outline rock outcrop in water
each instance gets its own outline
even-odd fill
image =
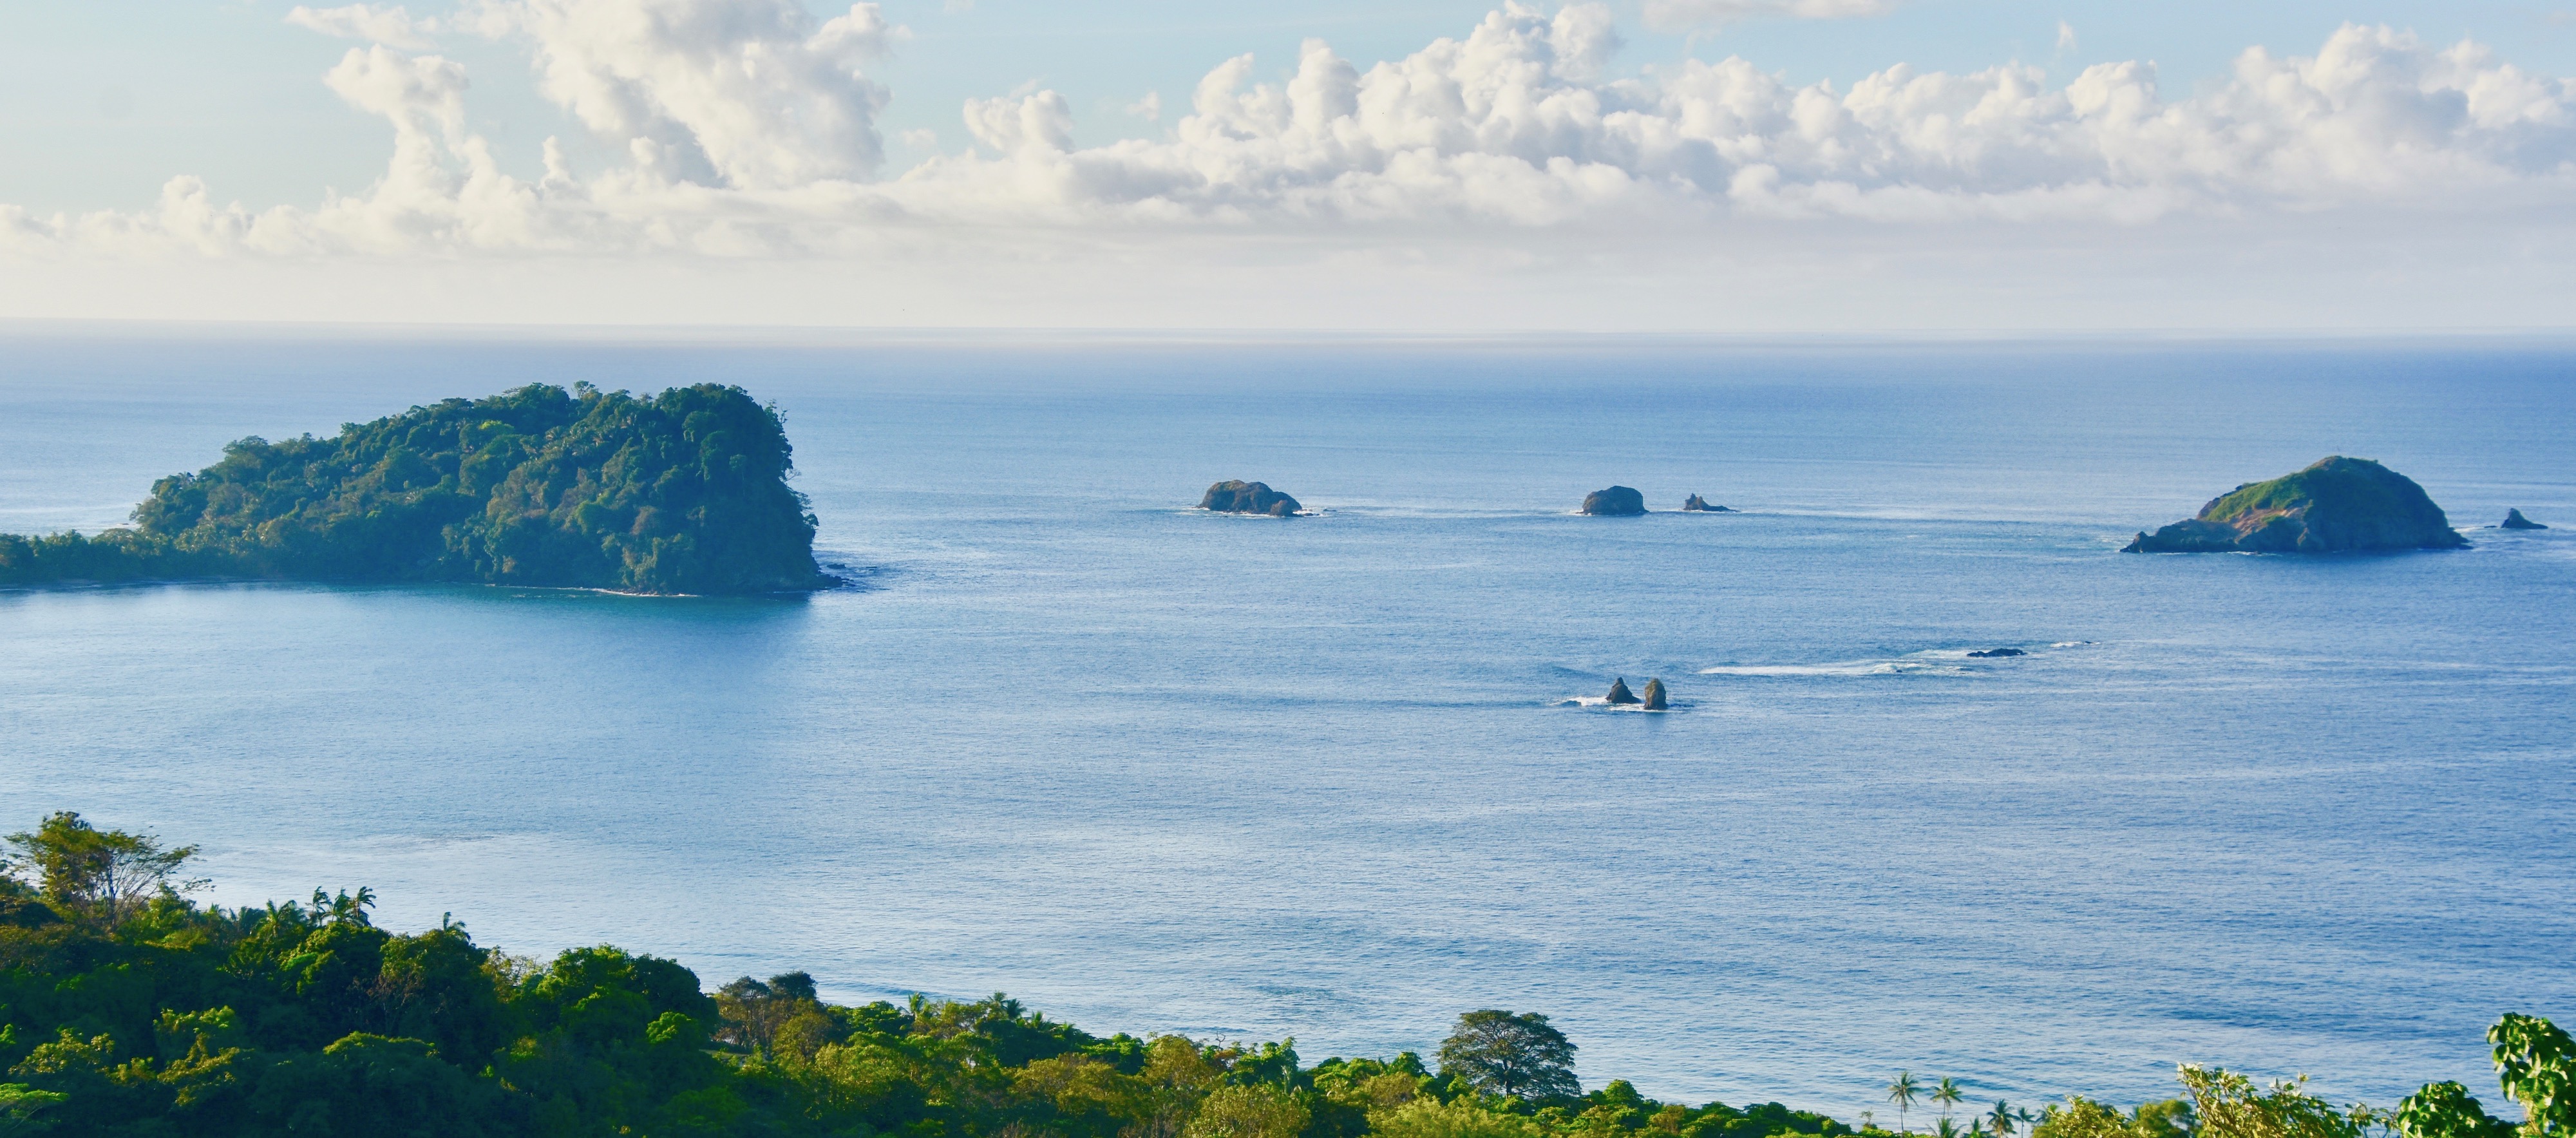
[[[1727,507],[1720,505],[1713,505],[1696,493],[1688,497],[1681,508],[1685,512],[1736,512]]]
[[[1624,706],[1635,705],[1641,702],[1626,685],[1623,677],[1615,680],[1606,698],[1606,704],[1613,706]]]
[[[1659,678],[1650,678],[1643,690],[1641,708],[1647,711],[1661,711],[1668,710],[1667,696],[1665,687]]]
[[[1965,654],[1970,658],[2001,658],[2020,657],[2028,654],[2023,650],[2012,648],[1999,648],[1984,650],[1974,650]]]
[[[837,584],[812,557],[816,521],[787,481],[792,452],[778,417],[737,387],[701,383],[643,398],[578,385],[573,392],[540,383],[482,400],[450,399],[364,424],[348,424],[335,437],[237,441],[208,469],[161,479],[133,515],[136,525],[87,538],[71,533],[35,538],[0,535],[0,585],[188,578],[470,583],[591,588],[658,594],[751,594],[819,589]]]
[[[1615,485],[1587,495],[1579,512],[1591,516],[1638,516],[1647,512],[1641,492],[1632,488]]]
[[[1295,516],[1302,508],[1299,502],[1290,495],[1274,491],[1264,483],[1229,480],[1212,484],[1197,508],[1223,513],[1254,514],[1281,517]]]
[[[2530,521],[2517,509],[2511,509],[2499,528],[2511,530],[2545,530],[2549,528],[2547,525]]]
[[[2123,552],[2229,552],[2324,553],[2464,548],[2468,543],[2450,527],[2445,513],[2411,480],[2371,460],[2334,456],[2281,479],[2244,485],[2210,502],[2196,518],[2141,533]]]

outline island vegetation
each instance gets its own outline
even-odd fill
[[[1238,480],[1224,480],[1211,485],[1196,508],[1221,513],[1254,514],[1285,518],[1297,516],[1304,507],[1293,496],[1273,490],[1267,483]]]
[[[1860,1126],[1779,1104],[1659,1103],[1620,1080],[1584,1093],[1572,1068],[1577,1046],[1543,1015],[1487,1008],[1462,1015],[1430,1064],[1415,1054],[1305,1062],[1292,1044],[1090,1034],[1008,999],[832,1005],[805,972],[734,980],[709,994],[694,973],[672,961],[601,945],[534,961],[479,945],[454,919],[413,934],[377,927],[366,890],[238,909],[198,905],[186,867],[197,852],[58,813],[9,838],[0,872],[0,1138],[120,1136],[432,1136],[888,1136],[938,1138],[1836,1138],[1889,1134],[1866,1114]],[[2503,1091],[2528,1114],[2519,1126],[2490,1116],[2462,1084],[2430,1084],[2392,1110],[2330,1104],[2299,1083],[2261,1085],[2223,1069],[2180,1068],[2181,1098],[2124,1109],[2078,1095],[2034,1112],[2002,1102],[1953,1115],[1967,1098],[1959,1082],[1900,1075],[1887,1092],[1906,1134],[1917,1102],[1939,1107],[1934,1138],[2558,1138],[2576,1131],[2576,1045],[2549,1021],[2509,1014],[2490,1033]]]
[[[738,388],[704,383],[648,396],[537,384],[483,400],[453,399],[343,429],[332,438],[244,439],[227,446],[221,460],[199,472],[160,479],[125,527],[95,535],[0,536],[0,585],[193,579],[290,579],[335,582],[441,582],[589,588],[660,594],[745,594],[814,589],[833,583],[813,559],[814,517],[789,485],[792,452],[779,416]]]
[[[2139,534],[2122,552],[2145,553],[2231,552],[2270,553],[2384,552],[2405,550],[2462,548],[2469,544],[2450,525],[2444,512],[2417,483],[2373,460],[2331,456],[2282,478],[2243,485],[2209,502],[2196,517]]]

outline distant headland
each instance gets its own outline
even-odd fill
[[[813,559],[816,523],[803,497],[787,486],[792,451],[778,416],[737,387],[701,383],[643,398],[577,385],[572,391],[537,383],[482,400],[451,399],[364,424],[347,424],[335,438],[245,439],[226,446],[222,460],[198,473],[163,477],[133,514],[134,525],[93,536],[0,537],[0,585],[195,579],[264,579],[342,582],[436,582],[586,588],[649,594],[743,595],[820,589],[837,583]]]
[[[2245,484],[2207,504],[2197,517],[2140,534],[2123,552],[2232,552],[2321,553],[2463,548],[2469,543],[2452,529],[2443,510],[2414,481],[2372,460],[2331,456],[2288,476],[2265,482]]]

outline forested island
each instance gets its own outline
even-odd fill
[[[2196,517],[2139,534],[2122,552],[2143,553],[2247,552],[2252,553],[2335,553],[2464,548],[2468,543],[2450,526],[2445,512],[2412,480],[2372,460],[2331,455],[2299,471],[2272,481],[2244,484],[2208,503]]]
[[[1618,1080],[1585,1094],[1571,1067],[1576,1046],[1542,1015],[1491,1009],[1464,1013],[1431,1064],[1414,1054],[1305,1063],[1288,1040],[1259,1044],[1085,1033],[1007,999],[830,1005],[806,973],[734,980],[711,994],[679,963],[602,945],[535,961],[479,946],[457,921],[408,935],[375,926],[366,890],[231,910],[193,903],[186,867],[196,851],[54,813],[0,850],[0,1138],[27,1136],[439,1136],[825,1136],[929,1138],[1835,1138],[1889,1134],[1867,1113],[1861,1127],[1784,1105],[1664,1104]],[[2546,1020],[2508,1014],[2490,1033],[2503,1091],[2529,1115],[2522,1127],[2492,1118],[2460,1083],[2432,1083],[2391,1110],[2333,1105],[2296,1083],[2263,1086],[2221,1069],[2181,1067],[2182,1097],[2126,1110],[2077,1095],[2039,1110],[1967,1104],[1959,1084],[1900,1073],[1885,1091],[1905,1133],[1919,1107],[1936,1138],[2514,1138],[2554,1138],[2576,1129],[2576,1043]]]
[[[440,582],[588,588],[659,594],[749,594],[816,589],[835,583],[813,559],[814,516],[788,484],[792,451],[777,414],[736,387],[702,383],[643,398],[577,384],[572,391],[539,383],[481,400],[453,399],[341,430],[335,438],[243,439],[226,447],[221,461],[199,472],[160,479],[133,515],[134,525],[96,535],[0,536],[0,585],[199,579],[286,579],[336,582]]]

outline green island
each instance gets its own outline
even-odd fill
[[[2503,1090],[2528,1116],[2520,1125],[2491,1117],[2461,1083],[2431,1083],[2390,1110],[2329,1103],[2297,1082],[2262,1085],[2224,1069],[2180,1067],[2181,1097],[2126,1110],[2077,1094],[2039,1110],[1969,1105],[1958,1081],[1925,1082],[1903,1072],[1886,1089],[1899,1131],[1773,1104],[1658,1103],[1621,1080],[1584,1094],[1571,1068],[1576,1046],[1539,1014],[1489,1009],[1464,1013],[1430,1066],[1415,1054],[1304,1063],[1289,1040],[1256,1044],[1084,1033],[1006,998],[833,1006],[804,972],[735,980],[708,994],[696,974],[672,961],[601,945],[538,961],[481,947],[452,919],[413,935],[376,927],[368,891],[228,910],[189,899],[207,883],[185,877],[195,851],[57,813],[8,838],[0,868],[0,1136],[440,1136],[879,1136],[938,1138],[1832,1138],[1907,1133],[1919,1103],[1933,1138],[2549,1138],[2576,1133],[2576,1043],[2547,1020],[2508,1014],[2488,1033]]]
[[[2246,552],[2251,553],[2391,552],[2404,550],[2465,548],[2469,543],[2450,527],[2446,514],[2417,483],[2373,460],[2332,456],[2275,480],[2245,484],[2210,501],[2196,517],[2141,533],[2122,552],[2145,553]]]
[[[735,387],[701,383],[642,398],[579,384],[571,391],[539,383],[482,400],[451,399],[363,424],[346,424],[335,438],[240,439],[210,468],[160,479],[133,513],[134,525],[95,535],[0,536],[0,586],[203,579],[268,579],[363,583],[432,582],[583,588],[654,594],[743,595],[830,587],[812,552],[816,523],[803,498],[788,486],[792,453],[779,416]]]

